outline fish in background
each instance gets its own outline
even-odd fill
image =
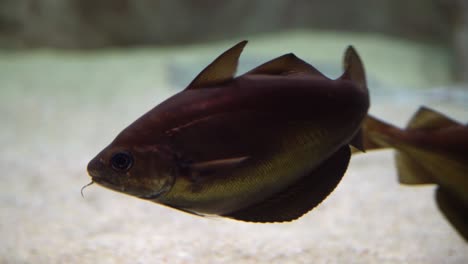
[[[350,157],[350,145],[362,150],[360,128],[369,108],[369,98],[363,65],[354,48],[348,46],[344,58],[344,74],[336,80],[330,80],[312,66],[290,53],[272,60],[238,77],[234,77],[240,55],[247,42],[243,41],[226,51],[205,68],[184,90],[163,102],[142,116],[125,129],[88,164],[88,172],[93,182],[110,189],[197,215],[216,215],[251,222],[282,222],[297,219],[320,203],[334,190],[346,171]]]
[[[396,150],[395,159],[399,182],[407,185],[433,184],[437,185],[435,196],[438,207],[448,220],[463,237],[468,242],[468,126],[451,119],[444,115],[426,107],[421,107],[413,116],[405,129],[401,129],[387,123],[369,115],[363,123],[362,135],[364,149],[369,150],[387,148],[392,148]]]

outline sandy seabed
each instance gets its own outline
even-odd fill
[[[112,140],[119,131],[144,112],[177,90],[171,90],[164,64],[171,58],[163,51],[119,51],[104,53],[58,53],[51,51],[10,54],[3,54],[0,66],[0,166],[2,173],[0,177],[0,263],[468,263],[468,245],[450,226],[435,206],[433,186],[411,187],[398,185],[391,151],[384,151],[353,156],[345,176],[335,191],[321,205],[298,220],[283,224],[254,224],[219,218],[201,218],[128,196],[116,193],[94,185],[85,189],[85,200],[80,195],[80,188],[90,181],[85,169],[88,161],[101,149]],[[400,97],[381,97],[373,102],[371,113],[397,125],[403,125],[421,103],[429,105],[465,123],[468,112],[467,102],[450,96],[407,96],[399,89]],[[466,87],[459,93],[466,98]],[[205,64],[203,60],[198,66],[200,70]]]

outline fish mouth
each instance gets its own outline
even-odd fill
[[[118,192],[123,193],[134,196],[146,200],[152,200],[156,199],[165,193],[168,189],[163,187],[163,188],[155,192],[150,193],[142,195],[141,191],[130,188],[117,184],[116,183],[109,180],[101,177],[96,177],[98,178],[92,178],[92,182],[97,184],[105,188]]]
[[[97,177],[95,176],[93,177],[90,173],[91,177],[91,181],[99,185],[103,186],[107,188],[113,189],[117,189],[117,187],[115,187],[115,184],[101,177]]]
[[[99,177],[99,171],[100,171],[104,168],[104,164],[102,160],[98,158],[95,158],[89,162],[87,167],[87,171],[90,176],[95,180],[95,178]]]
[[[94,182],[95,180],[95,179],[99,177],[98,172],[95,170],[88,170],[88,173],[90,177],[91,177]]]

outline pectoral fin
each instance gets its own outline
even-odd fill
[[[223,216],[243,221],[256,222],[280,222],[291,221],[298,218],[314,208],[328,196],[334,189],[340,181],[346,171],[351,154],[348,146],[344,146],[310,173],[306,175],[293,185],[271,197],[261,202]]]
[[[223,159],[213,160],[201,162],[194,163],[189,165],[189,169],[192,171],[205,171],[209,170],[209,171],[213,170],[228,169],[239,165],[250,157],[244,156],[242,157],[229,158]]]

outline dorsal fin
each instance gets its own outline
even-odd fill
[[[418,110],[413,116],[410,120],[407,126],[408,129],[432,129],[443,128],[453,126],[460,126],[463,125],[449,118],[442,114],[424,106],[421,106]]]
[[[298,73],[302,73],[316,76],[322,78],[329,79],[326,77],[311,65],[302,60],[297,57],[292,53],[289,53],[269,61],[261,65],[246,73],[245,75],[263,74],[268,75],[286,75]]]
[[[343,61],[344,73],[339,79],[347,79],[352,81],[358,85],[362,89],[367,92],[367,86],[365,72],[362,61],[356,51],[352,46],[348,46],[345,52]]]
[[[192,89],[203,88],[215,85],[229,80],[233,78],[237,69],[238,61],[241,53],[243,49],[247,43],[247,41],[242,41],[234,46],[223,53],[218,57],[195,77],[195,79],[190,83],[186,89]]]

